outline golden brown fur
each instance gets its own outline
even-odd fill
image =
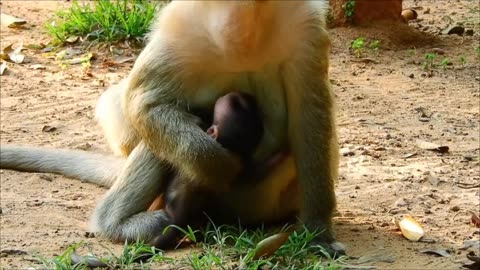
[[[334,184],[338,174],[338,150],[334,119],[334,105],[328,77],[329,42],[324,19],[326,7],[324,1],[173,1],[162,10],[150,34],[148,44],[139,56],[128,78],[110,89],[100,98],[97,117],[114,152],[128,157],[126,162],[119,163],[118,179],[103,182],[108,183],[115,181],[104,200],[97,206],[92,223],[99,232],[112,239],[133,241],[139,239],[155,244],[156,237],[162,233],[164,217],[162,211],[146,211],[164,188],[168,168],[173,165],[184,179],[193,179],[185,187],[201,187],[217,193],[226,201],[232,216],[246,223],[268,222],[284,218],[293,212],[300,212],[300,219],[308,228],[324,230],[317,242],[334,251],[342,252],[335,242],[331,221],[335,203]],[[195,109],[211,109],[218,97],[237,89],[244,89],[254,97],[262,110],[265,134],[254,157],[257,161],[267,160],[280,152],[289,151],[292,155],[284,160],[259,184],[232,189],[230,184],[241,168],[238,160],[202,131],[194,114]],[[15,154],[15,149],[1,150],[2,168],[6,159],[8,168],[19,168],[20,159]],[[46,168],[56,160],[52,158],[40,164]],[[22,156],[21,161],[29,158]]]

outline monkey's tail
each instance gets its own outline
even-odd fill
[[[72,178],[106,187],[110,187],[116,179],[124,165],[125,160],[121,158],[77,150],[66,150],[19,146],[11,145],[0,145],[0,168],[26,172],[39,172],[60,174]]]

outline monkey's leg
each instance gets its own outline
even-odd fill
[[[162,234],[163,229],[167,226],[171,224],[171,220],[164,211],[157,211],[145,212],[159,194],[163,191],[166,180],[169,176],[169,165],[159,159],[141,142],[132,152],[128,158],[125,166],[116,182],[108,192],[102,202],[96,207],[92,222],[95,231],[115,241],[133,241],[140,240],[149,243],[155,237]]]
[[[308,229],[323,231],[319,237],[316,242],[323,246],[333,255],[344,254],[343,246],[335,241],[334,232],[332,226],[332,218],[336,203],[334,187],[338,173],[338,150],[334,119],[334,106],[328,78],[328,54],[329,40],[326,32],[319,28],[311,35],[317,39],[312,41],[309,48],[305,50],[294,60],[286,65],[284,73],[286,91],[288,98],[288,123],[289,138],[296,164],[298,176],[303,201],[301,215],[301,220]]]
[[[122,106],[122,101],[127,89],[128,84],[128,80],[125,79],[116,85],[113,85],[101,95],[97,103],[95,114],[95,119],[102,128],[105,137],[111,149],[115,155],[123,156],[127,157],[130,153],[140,141],[133,128],[125,117]]]

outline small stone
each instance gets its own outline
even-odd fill
[[[468,36],[473,36],[474,34],[474,30],[472,29],[468,29],[465,31],[465,35]]]
[[[473,157],[468,155],[467,155],[463,157],[465,161],[473,161]]]
[[[412,72],[408,77],[412,79],[416,77],[415,76]]]
[[[456,212],[460,210],[460,207],[458,206],[453,206],[449,209],[452,211]]]
[[[357,187],[356,185],[354,189],[358,190],[359,189],[361,188],[357,185]],[[0,210],[1,210],[1,209],[0,208]]]
[[[426,8],[423,13],[424,14],[430,14],[430,10],[431,12],[430,8]]]

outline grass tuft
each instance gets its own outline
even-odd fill
[[[107,258],[98,258],[113,269],[155,269],[159,268],[166,269],[223,269],[227,270],[242,269],[248,270],[269,269],[274,270],[278,269],[297,270],[336,270],[344,268],[346,264],[343,257],[336,259],[329,258],[328,255],[322,247],[311,245],[311,241],[317,237],[319,232],[309,230],[305,228],[292,232],[287,242],[270,257],[254,259],[258,243],[268,237],[279,232],[278,230],[268,230],[264,228],[245,229],[240,226],[221,225],[217,226],[212,222],[202,230],[194,231],[189,228],[181,230],[187,238],[192,238],[192,234],[198,235],[203,241],[195,243],[196,249],[185,249],[185,254],[175,259],[168,257],[158,249],[139,243],[125,244],[122,254],[116,255],[107,249],[111,255]],[[39,260],[45,268],[62,270],[85,269],[85,265],[72,265],[70,258],[71,253],[84,244],[71,245],[65,253],[52,259],[48,260],[41,258]],[[149,259],[143,262],[138,260],[145,256]],[[291,228],[282,228],[280,231],[292,231]],[[317,254],[324,254],[323,258]]]
[[[53,37],[55,42],[60,43],[64,43],[73,37],[82,37],[87,40],[106,42],[112,42],[124,40],[131,40],[142,41],[150,26],[157,12],[165,1],[133,0],[99,0],[91,2],[82,2],[82,4],[75,0],[69,9],[56,12],[55,19],[46,25],[48,33]]]

